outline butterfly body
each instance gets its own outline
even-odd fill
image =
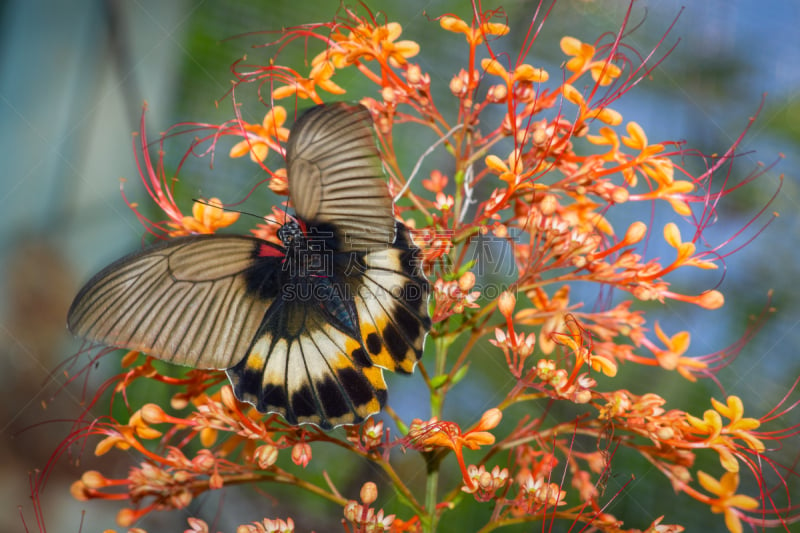
[[[104,343],[141,351],[171,362],[203,368],[225,369],[238,399],[252,403],[259,411],[279,413],[290,423],[313,423],[325,428],[359,422],[382,409],[387,397],[382,369],[410,373],[421,356],[424,339],[431,322],[426,308],[429,288],[418,263],[417,252],[404,225],[395,219],[364,107],[335,104],[317,107],[299,119],[292,130],[288,152],[290,195],[298,216],[278,229],[282,246],[248,236],[226,235],[190,236],[167,241],[118,260],[95,276],[79,293],[69,312],[68,325],[75,334]],[[366,200],[356,196],[366,190]]]

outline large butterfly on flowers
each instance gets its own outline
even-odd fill
[[[393,205],[373,135],[371,113],[361,105],[335,103],[314,107],[301,116],[291,129],[286,156],[290,199],[297,215],[277,231],[283,246],[245,235],[199,235],[170,239],[116,261],[94,276],[78,293],[68,313],[68,328],[76,335],[111,346],[141,351],[165,361],[205,369],[225,369],[238,399],[252,404],[262,413],[279,413],[291,424],[312,423],[326,429],[345,424],[355,424],[380,411],[387,399],[383,369],[411,374],[422,353],[424,338],[431,324],[427,309],[429,285],[420,268],[418,252],[404,225],[393,217]]]

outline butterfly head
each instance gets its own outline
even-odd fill
[[[280,227],[277,233],[278,237],[286,248],[291,248],[297,245],[304,237],[303,229],[298,221],[292,219]]]

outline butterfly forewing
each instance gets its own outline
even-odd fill
[[[342,250],[364,250],[390,246],[394,241],[395,231],[392,200],[388,191],[380,157],[373,137],[371,115],[364,106],[336,103],[312,108],[300,117],[292,129],[287,150],[287,163],[290,198],[298,216],[307,222],[330,224],[337,232]]]
[[[246,354],[277,291],[277,279],[273,276],[280,272],[280,257],[262,256],[265,242],[245,236],[190,236],[189,237],[174,239],[125,257],[107,267],[86,284],[76,297],[68,313],[68,327],[74,334],[109,345],[142,351],[167,361],[203,368],[228,369]]]

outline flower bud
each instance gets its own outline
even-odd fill
[[[485,412],[482,416],[476,429],[478,431],[482,431],[495,428],[499,424],[501,420],[503,415],[501,410],[497,408],[491,408]]]
[[[200,450],[196,456],[191,460],[191,462],[194,468],[201,471],[209,471],[214,468],[217,463],[217,460],[212,453],[208,450]]]
[[[278,449],[275,445],[268,444],[257,447],[254,454],[254,458],[260,469],[268,469],[276,463],[278,456]]]
[[[466,94],[467,86],[466,80],[459,76],[454,76],[451,81],[449,86],[451,91],[454,95],[458,97],[462,96]]]
[[[80,480],[79,480],[72,483],[70,487],[70,493],[75,500],[82,501],[89,501],[89,496],[87,493],[87,488],[85,484]]]
[[[142,420],[148,424],[156,424],[165,422],[167,417],[162,408],[154,403],[148,403],[142,407],[140,411]]]
[[[312,452],[311,448],[309,444],[304,442],[298,442],[293,446],[291,454],[292,461],[297,465],[305,468],[310,460],[311,460]]]
[[[657,437],[661,440],[668,440],[674,437],[674,429],[668,426],[664,426],[657,429],[655,433]]]
[[[394,89],[388,86],[383,88],[381,92],[383,100],[388,103],[393,103],[396,101]]]
[[[373,503],[377,498],[378,493],[376,484],[372,482],[366,482],[362,487],[360,493],[360,497],[362,501],[365,505],[369,505]]]
[[[510,318],[514,310],[516,303],[516,296],[512,293],[506,289],[498,298],[498,309],[506,318]]]
[[[415,64],[410,64],[407,68],[406,73],[406,77],[410,85],[414,85],[419,84],[422,78],[421,70],[419,66]]]
[[[222,488],[224,483],[224,479],[218,472],[214,472],[209,478],[209,488],[213,490],[217,490]]]
[[[619,204],[627,202],[629,198],[630,194],[627,188],[623,187],[615,187],[611,194],[611,198],[614,203]]]
[[[211,447],[215,443],[217,439],[218,432],[216,429],[209,427],[204,427],[200,432],[200,440],[202,445],[207,448]]]
[[[84,484],[86,488],[95,489],[104,487],[108,485],[108,481],[99,471],[91,470],[84,473],[81,477],[80,481]]]
[[[458,285],[461,291],[465,293],[474,287],[476,280],[475,274],[469,270],[463,274],[458,280]]]
[[[625,235],[624,240],[626,244],[634,244],[640,242],[645,236],[647,231],[647,227],[644,223],[640,221],[636,221],[630,225]]]
[[[237,406],[237,402],[231,387],[228,385],[224,385],[220,390],[220,394],[223,405],[228,408],[232,410],[236,410]]]
[[[707,291],[695,298],[695,302],[701,307],[712,310],[720,308],[724,305],[724,296],[719,291],[711,290]]]
[[[118,513],[116,519],[117,522],[120,526],[125,527],[131,526],[137,519],[138,515],[133,509],[127,508],[122,508]]]
[[[507,87],[502,84],[492,85],[489,90],[487,94],[487,101],[496,103],[504,102],[507,96],[508,92]]]
[[[359,519],[361,514],[362,506],[355,501],[351,500],[347,502],[344,508],[344,518],[351,522],[355,522]]]

